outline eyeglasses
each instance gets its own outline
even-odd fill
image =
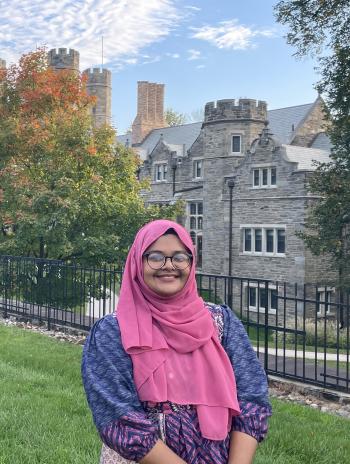
[[[172,265],[175,269],[182,270],[186,269],[191,263],[192,259],[192,255],[186,253],[180,252],[176,253],[172,256],[166,256],[160,252],[150,252],[143,255],[146,259],[149,266],[154,270],[158,270],[162,268],[166,263],[166,259],[170,259]]]

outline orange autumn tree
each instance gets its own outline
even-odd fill
[[[17,255],[59,259],[64,261],[77,260],[84,264],[100,265],[107,263],[122,264],[129,246],[138,228],[150,219],[160,217],[174,217],[178,207],[161,208],[145,208],[139,191],[146,186],[136,179],[139,160],[132,150],[115,144],[115,132],[109,125],[98,129],[92,127],[88,109],[95,99],[87,94],[84,79],[79,73],[70,71],[55,71],[49,67],[45,50],[38,50],[22,57],[17,64],[4,71],[1,77],[0,104],[0,187],[2,191],[0,202],[0,254]]]

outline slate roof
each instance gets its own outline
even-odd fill
[[[323,132],[317,135],[311,145],[312,148],[316,148],[328,151],[330,152],[332,147],[332,145],[327,135]]]
[[[198,122],[177,126],[167,127],[153,130],[145,139],[138,149],[141,159],[146,159],[148,153],[152,153],[162,134],[163,139],[166,144],[174,147],[174,151],[181,152],[184,143],[186,150],[190,149],[200,133],[202,122]],[[307,104],[271,110],[268,111],[269,128],[271,133],[278,138],[281,143],[287,145],[292,141],[293,133],[304,120],[316,102]],[[292,158],[291,161],[297,161],[299,164],[299,169],[313,169],[312,164],[313,157],[318,159],[318,154],[323,158],[330,149],[330,144],[328,138],[325,134],[319,134],[315,139],[312,146],[313,152],[310,148],[294,147],[287,151]],[[131,134],[117,136],[117,140],[125,145],[127,138],[130,142]],[[304,155],[305,161],[301,159]]]
[[[309,104],[301,105],[272,110],[268,110],[268,114],[269,126],[270,130],[279,140],[283,144],[289,144],[292,140],[293,134],[296,129],[305,118],[313,106],[314,102]]]
[[[285,156],[285,160],[298,163],[297,170],[303,170],[310,171],[315,170],[314,160],[321,162],[327,162],[330,160],[329,156],[329,152],[320,149],[304,147],[297,146],[291,145],[283,145]]]

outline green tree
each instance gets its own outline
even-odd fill
[[[185,114],[177,112],[171,108],[167,108],[165,112],[165,117],[166,123],[170,126],[176,126],[184,124],[187,122],[187,118]]]
[[[350,140],[350,6],[349,0],[284,0],[278,2],[275,8],[277,20],[288,27],[287,42],[296,48],[296,57],[311,56],[317,59],[320,79],[316,87],[325,100],[325,114],[329,122],[328,134],[332,143],[331,158],[329,163],[318,164],[316,171],[310,180],[310,190],[320,196],[320,200],[314,205],[307,220],[305,232],[302,236],[314,254],[326,254],[331,257],[333,266],[339,271],[341,287],[350,287]]]
[[[82,264],[101,265],[107,263],[122,265],[129,247],[137,230],[146,222],[157,217],[174,217],[178,211],[177,205],[166,208],[145,207],[140,192],[149,185],[137,181],[136,173],[141,161],[133,151],[115,143],[115,131],[109,126],[92,129],[88,108],[95,100],[87,95],[84,77],[69,71],[56,72],[48,67],[45,50],[39,50],[22,57],[18,63],[2,73],[2,87],[0,101],[0,181],[2,192],[0,203],[0,254],[17,255],[58,259],[64,261],[78,260]]]

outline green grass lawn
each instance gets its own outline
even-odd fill
[[[48,337],[13,327],[0,326],[0,464],[98,464],[100,444],[85,399],[80,378],[80,369],[81,347],[57,341]],[[324,414],[306,407],[273,400],[274,414],[271,420],[269,437],[258,449],[255,464],[348,464],[350,453],[350,422],[346,419]]]

